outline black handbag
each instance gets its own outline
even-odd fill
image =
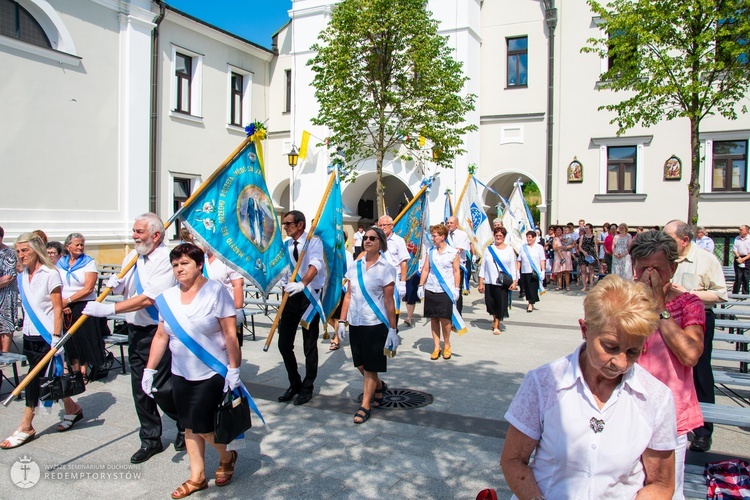
[[[58,376],[53,376],[54,364],[54,359],[49,362],[47,370],[44,377],[40,377],[40,393],[39,398],[41,401],[50,400],[60,400],[64,398],[78,395],[85,392],[85,385],[82,373],[79,371],[72,371],[68,365],[68,372]]]
[[[498,277],[496,281],[496,284],[504,288],[508,288],[512,285],[513,281],[513,279],[507,274],[501,271],[500,271]]]
[[[236,395],[231,391],[227,391],[215,413],[215,420],[214,441],[218,444],[228,444],[244,432],[252,427],[249,403],[247,399],[242,394]]]

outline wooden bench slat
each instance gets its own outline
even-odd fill
[[[712,360],[734,361],[739,362],[750,362],[750,352],[746,351],[732,351],[724,349],[714,349],[712,355]]]
[[[721,371],[714,371],[714,382],[722,384],[734,385],[746,387],[750,387],[750,374],[737,372]]]

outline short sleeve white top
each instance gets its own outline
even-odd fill
[[[69,272],[58,265],[57,269],[61,277],[63,286],[62,293],[62,298],[68,298],[84,288],[85,282],[85,277],[86,273],[95,273],[98,277],[98,272],[95,260],[92,259],[83,267],[69,273]],[[82,301],[88,301],[97,299],[94,290],[88,296],[78,299]]]
[[[353,242],[355,247],[362,247],[363,245],[363,238],[364,232],[356,231],[353,236]]]
[[[207,273],[209,278],[218,282],[223,285],[226,290],[233,296],[233,290],[232,281],[238,279],[243,279],[242,275],[238,272],[230,268],[223,262],[219,258],[215,258],[213,262],[209,262],[207,257],[204,264],[207,266]]]
[[[460,262],[462,266],[465,266],[467,255],[471,247],[469,238],[466,232],[457,228],[455,231],[449,233],[448,237],[446,238],[446,242],[451,246],[459,250]]]
[[[395,233],[391,233],[387,240],[388,249],[385,255],[387,262],[391,264],[396,270],[397,274],[397,278],[401,278],[400,274],[401,270],[400,263],[409,260],[410,256],[404,239]]]
[[[345,277],[349,279],[350,299],[347,320],[351,326],[370,326],[377,325],[382,323],[365,299],[360,287],[357,270],[359,262],[362,262],[364,274],[363,278],[367,292],[374,302],[385,312],[383,287],[396,282],[396,270],[381,255],[377,261],[367,268],[364,258],[357,261],[349,267]]]
[[[496,284],[499,273],[502,269],[495,261],[490,251],[490,247],[487,247],[483,256],[482,265],[479,270],[479,277],[484,279],[485,284]],[[491,245],[492,249],[505,267],[505,268],[514,281],[518,279],[516,261],[516,253],[510,245],[506,245],[504,249],[499,249],[495,246]]]
[[[224,365],[228,365],[228,358],[224,336],[218,319],[230,317],[235,318],[235,311],[233,299],[223,286],[216,281],[208,280],[204,285],[190,304],[181,304],[179,285],[166,290],[163,295],[171,310],[180,310],[190,322],[190,329],[188,333],[193,336],[203,335],[216,344],[224,354],[224,359],[219,359]],[[205,380],[217,374],[191,352],[174,333],[171,327],[160,315],[160,321],[164,321],[164,328],[169,337],[169,346],[172,356],[172,373],[191,381]]]
[[[431,256],[430,269],[427,280],[425,283],[425,289],[435,293],[444,293],[443,289],[440,285],[435,273],[439,273],[450,289],[456,287],[456,281],[458,277],[453,274],[453,263],[459,251],[447,244],[441,254],[436,248],[430,249],[427,258]]]
[[[676,445],[676,427],[675,406],[670,389],[637,364],[628,371],[603,407],[599,408],[581,372],[578,360],[583,344],[573,354],[531,371],[525,377],[505,416],[506,420],[528,437],[538,441],[533,462],[529,465],[545,498],[574,498],[589,499],[612,498],[632,499],[643,486],[646,475],[640,459],[646,448],[660,451],[673,450]],[[594,432],[590,421],[594,418],[605,422],[602,432]]]
[[[24,289],[27,293],[26,298],[31,305],[39,318],[41,323],[47,327],[50,334],[61,333],[53,331],[54,319],[54,310],[50,296],[55,289],[62,287],[62,281],[56,268],[54,269],[43,265],[29,278],[28,269],[24,268],[22,275],[25,284]],[[34,337],[40,337],[41,335],[31,320],[28,312],[24,306],[25,311],[22,331],[23,335]]]
[[[534,272],[531,264],[525,250],[528,249],[528,254],[533,260],[540,271],[543,271],[542,263],[546,262],[546,258],[543,247],[539,244],[535,243],[532,247],[525,244],[522,246],[517,259],[521,264],[520,272],[523,274],[528,274]]]
[[[169,250],[163,243],[146,256],[138,255],[134,249],[123,259],[123,268],[137,256],[137,262],[135,267],[129,271],[125,278],[126,286],[123,294],[126,299],[138,295],[135,284],[134,273],[137,268],[143,290],[143,295],[153,299],[176,283],[169,258]],[[151,326],[157,324],[144,308],[138,311],[125,313],[125,322],[139,326]]]

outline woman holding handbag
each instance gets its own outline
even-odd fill
[[[479,271],[479,280],[478,291],[485,294],[485,303],[488,313],[493,316],[493,335],[500,335],[502,327],[501,323],[502,319],[508,316],[509,290],[515,290],[517,286],[516,254],[513,248],[504,242],[508,231],[503,227],[498,227],[493,230],[494,244],[487,247],[482,260],[482,265]]]
[[[241,386],[240,373],[241,354],[236,333],[234,300],[223,285],[203,276],[204,253],[198,246],[184,242],[170,251],[170,259],[178,285],[167,290],[155,299],[160,313],[160,321],[152,343],[141,386],[146,394],[151,395],[156,368],[168,347],[172,353],[171,377],[179,427],[185,428],[185,438],[191,473],[190,478],[172,493],[171,498],[180,499],[207,488],[204,459],[206,441],[219,452],[220,463],[216,473],[216,486],[225,486],[232,480],[238,453],[227,449],[227,445],[217,444],[214,439],[214,427],[215,410],[223,400],[224,392],[233,390]]]
[[[399,344],[396,327],[394,291],[397,270],[380,254],[387,251],[387,239],[381,228],[370,228],[363,237],[364,254],[347,270],[346,277],[349,282],[346,294],[342,302],[341,313],[338,325],[338,337],[343,340],[346,335],[345,323],[350,325],[350,343],[354,365],[364,377],[362,402],[354,417],[354,424],[362,424],[370,418],[372,407],[381,407],[387,386],[379,377],[378,373],[387,371],[387,359],[385,351],[395,352]]]
[[[24,312],[23,335],[23,351],[29,362],[29,372],[34,368],[60,339],[63,326],[62,313],[61,278],[46,252],[45,244],[40,237],[32,233],[24,233],[19,236],[15,243],[19,264],[23,266],[23,272],[17,277]],[[10,449],[18,447],[35,438],[36,433],[32,424],[35,409],[39,403],[40,389],[40,377],[36,376],[26,387],[25,392],[26,405],[21,423],[16,431],[0,444],[1,449]],[[65,415],[57,431],[64,431],[83,418],[82,408],[70,398],[63,398]],[[60,349],[52,361],[56,374],[62,374],[64,354],[64,350]]]

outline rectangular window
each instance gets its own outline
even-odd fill
[[[747,165],[747,141],[715,141],[713,144],[713,174],[712,191],[746,191]]]
[[[507,87],[522,86],[528,86],[528,37],[506,38],[507,46]]]
[[[175,60],[175,70],[177,98],[175,111],[191,114],[191,92],[192,70],[192,58],[177,52]]]
[[[291,70],[285,70],[285,80],[286,84],[285,95],[285,107],[284,109],[286,113],[291,112],[292,90],[292,74]]]
[[[179,178],[175,177],[173,180],[173,213],[176,213],[183,205],[191,195],[191,180],[187,178]],[[182,228],[182,224],[179,218],[177,218],[175,226],[174,233],[172,237],[173,240],[180,240],[180,232]]]
[[[635,193],[636,187],[636,146],[607,146],[607,193]]]
[[[243,75],[232,72],[231,75],[231,87],[230,91],[231,95],[230,125],[242,126],[243,122],[242,111],[243,105],[243,95],[244,91],[243,80]]]

